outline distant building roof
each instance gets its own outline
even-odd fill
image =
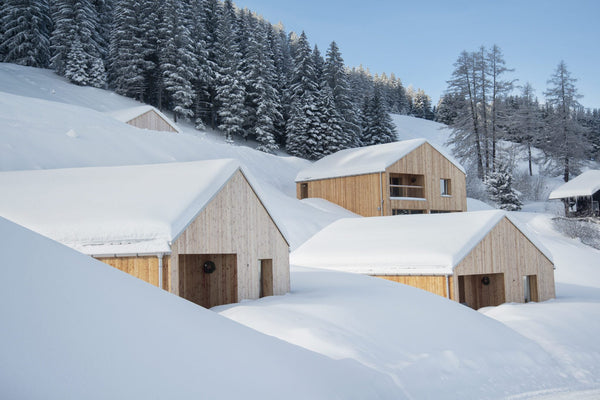
[[[170,244],[223,187],[236,171],[240,169],[261,200],[260,188],[254,180],[236,160],[224,159],[219,160],[127,166],[0,172],[0,187],[5,189],[0,197],[0,215],[8,219],[87,254],[116,254],[170,252]]]
[[[181,132],[175,123],[172,121],[165,115],[153,106],[147,105],[143,105],[130,108],[107,112],[107,114],[118,120],[126,123],[148,112],[153,111],[158,115],[170,126],[177,132],[179,133]]]
[[[588,196],[592,195],[600,190],[600,170],[588,170],[575,178],[553,190],[550,194],[549,199],[558,199],[571,197]]]
[[[290,254],[290,264],[302,266],[317,267],[364,274],[399,275],[451,275],[454,269],[503,218],[508,218],[548,259],[552,259],[551,253],[529,232],[505,212],[498,210],[487,211],[416,215],[341,219],[327,226]]]
[[[465,171],[463,167],[442,149],[424,139],[414,139],[409,140],[342,150],[321,159],[315,162],[310,166],[299,172],[296,178],[296,182],[307,181],[373,173],[382,172],[388,167],[407,155],[414,150],[425,143],[429,143],[433,147],[464,173]]]

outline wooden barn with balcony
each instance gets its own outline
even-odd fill
[[[260,187],[236,160],[212,160],[192,162],[129,166],[0,172],[0,185],[4,190],[0,200],[0,215],[8,219],[154,285],[207,308],[213,306],[271,295],[280,295],[289,291],[289,244],[260,193]]]
[[[290,260],[293,265],[321,268],[368,275],[416,287],[464,304],[475,309],[510,302],[544,301],[555,297],[554,268],[551,253],[537,240],[536,236],[509,214],[498,210],[430,215],[414,215],[402,217],[345,218],[330,224],[292,252]]]
[[[422,138],[404,141],[344,150],[322,158],[300,172],[296,177],[297,195],[298,199],[311,198],[323,198],[362,216],[387,216],[405,214],[441,213],[467,211],[465,170],[441,149]]]

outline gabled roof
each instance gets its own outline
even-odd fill
[[[174,122],[170,120],[167,116],[154,107],[149,105],[140,106],[129,108],[108,112],[107,114],[120,121],[126,123],[148,112],[153,111],[178,133],[182,133],[181,132]]]
[[[224,159],[218,160],[129,166],[0,172],[0,187],[4,188],[0,199],[0,215],[8,219],[87,254],[99,255],[118,254],[170,253],[170,243],[177,238],[238,170],[242,172],[263,204],[268,209],[261,197],[259,186],[243,167],[235,160]]]
[[[433,147],[465,174],[464,168],[442,149],[424,139],[414,139],[409,140],[342,150],[321,159],[315,162],[310,166],[299,172],[296,178],[296,182],[307,181],[382,172],[387,168],[413,151],[425,143],[429,143]]]
[[[324,268],[366,274],[397,275],[451,275],[454,269],[503,218],[508,218],[551,261],[551,253],[535,239],[534,235],[530,233],[505,212],[497,210],[487,211],[380,217],[354,218],[341,219],[329,225],[291,253],[290,263],[295,265]]]
[[[582,196],[590,196],[599,191],[600,191],[600,170],[588,170],[575,178],[553,190],[550,194],[549,199],[557,199]]]

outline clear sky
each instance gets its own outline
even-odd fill
[[[424,89],[436,105],[453,70],[453,64],[462,50],[473,51],[483,45],[487,47],[496,44],[502,49],[508,67],[516,69],[509,78],[517,78],[520,84],[530,81],[541,101],[549,79],[560,60],[564,60],[573,77],[578,78],[577,88],[584,97],[580,100],[585,107],[600,108],[600,0],[416,0],[412,1],[398,0],[371,1],[341,0],[233,0],[238,7],[251,9],[273,23],[282,22],[287,31],[306,32],[312,45],[317,44],[323,55],[331,41],[336,40],[347,66],[362,65],[373,73],[394,72],[405,85]]]

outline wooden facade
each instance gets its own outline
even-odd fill
[[[203,306],[208,307],[271,295],[282,295],[290,291],[289,260],[289,245],[268,212],[242,172],[238,169],[216,195],[172,242],[170,255],[165,255],[162,264],[162,288]],[[159,279],[159,260],[157,256],[145,256],[133,257],[96,257],[101,261],[157,286]],[[206,261],[212,261],[217,268],[211,274],[202,270]]]
[[[128,124],[142,129],[146,129],[160,131],[174,132],[178,132],[170,123],[166,121],[157,113],[151,109],[146,112],[126,122]]]
[[[453,274],[448,276],[430,275],[374,275],[374,276],[416,287],[462,303],[476,309],[487,306],[494,306],[507,302],[544,301],[555,297],[554,264],[505,216],[454,268]],[[529,291],[525,290],[528,283]]]
[[[305,197],[315,197],[325,199],[362,216],[387,216],[402,212],[453,212],[466,211],[466,179],[464,173],[430,144],[426,142],[380,172],[367,174],[297,182],[297,196],[300,200]],[[414,197],[395,196],[390,184],[390,178],[398,174],[406,174],[420,176],[414,179],[424,183],[419,185],[422,197]],[[451,190],[450,194],[444,196],[441,192],[440,183],[442,179],[448,180]]]

